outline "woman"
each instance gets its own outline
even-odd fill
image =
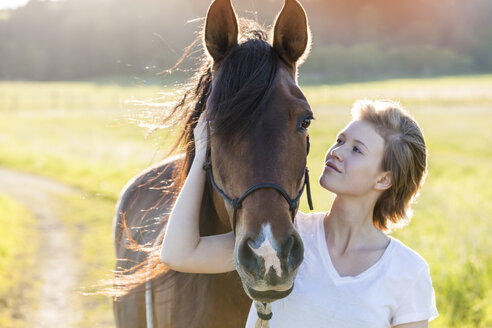
[[[295,219],[295,225],[303,241],[305,250],[304,260],[299,269],[292,293],[287,297],[272,303],[273,317],[270,321],[270,327],[375,327],[421,328],[438,315],[428,266],[424,259],[397,240],[387,235],[391,228],[408,222],[411,202],[417,195],[425,177],[427,151],[421,130],[414,119],[394,102],[362,100],[355,103],[353,109],[353,119],[338,135],[336,141],[326,154],[320,181],[320,186],[336,194],[330,211],[305,214],[299,211]],[[216,273],[235,270],[232,260],[234,239],[233,233],[200,238],[198,228],[198,214],[206,175],[202,168],[205,158],[207,140],[205,123],[200,121],[196,130],[196,156],[187,179],[173,209],[163,243],[161,260],[174,270],[199,273]],[[252,305],[246,327],[253,327],[257,317],[256,311]]]

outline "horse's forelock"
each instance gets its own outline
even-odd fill
[[[272,97],[276,84],[280,60],[277,54],[266,40],[266,33],[260,30],[251,30],[243,33],[244,41],[230,51],[221,64],[214,78],[208,102],[207,112],[213,128],[215,135],[230,143],[252,130],[254,126],[261,118]]]

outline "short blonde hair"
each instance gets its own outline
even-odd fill
[[[422,131],[414,118],[397,103],[390,100],[381,100],[373,101],[365,99],[356,101],[352,109],[353,118],[369,122],[383,138],[385,142],[383,159],[381,165],[382,170],[391,172],[391,187],[383,192],[377,201],[374,209],[373,218],[374,225],[382,231],[389,232],[393,228],[405,225],[409,222],[412,214],[410,206],[418,195],[420,189],[424,182],[427,171],[427,151]]]

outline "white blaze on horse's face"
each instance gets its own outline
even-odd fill
[[[250,243],[249,246],[251,249],[258,257],[263,258],[264,262],[266,276],[272,267],[277,276],[281,277],[281,265],[279,257],[277,255],[276,244],[274,239],[272,235],[270,223],[266,224],[262,225],[262,229],[259,236],[260,241],[263,237],[263,241],[259,247],[255,249]]]

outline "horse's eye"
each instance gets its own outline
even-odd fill
[[[306,129],[310,126],[311,122],[311,119],[312,121],[313,117],[306,117],[302,122],[301,124],[304,129]]]

